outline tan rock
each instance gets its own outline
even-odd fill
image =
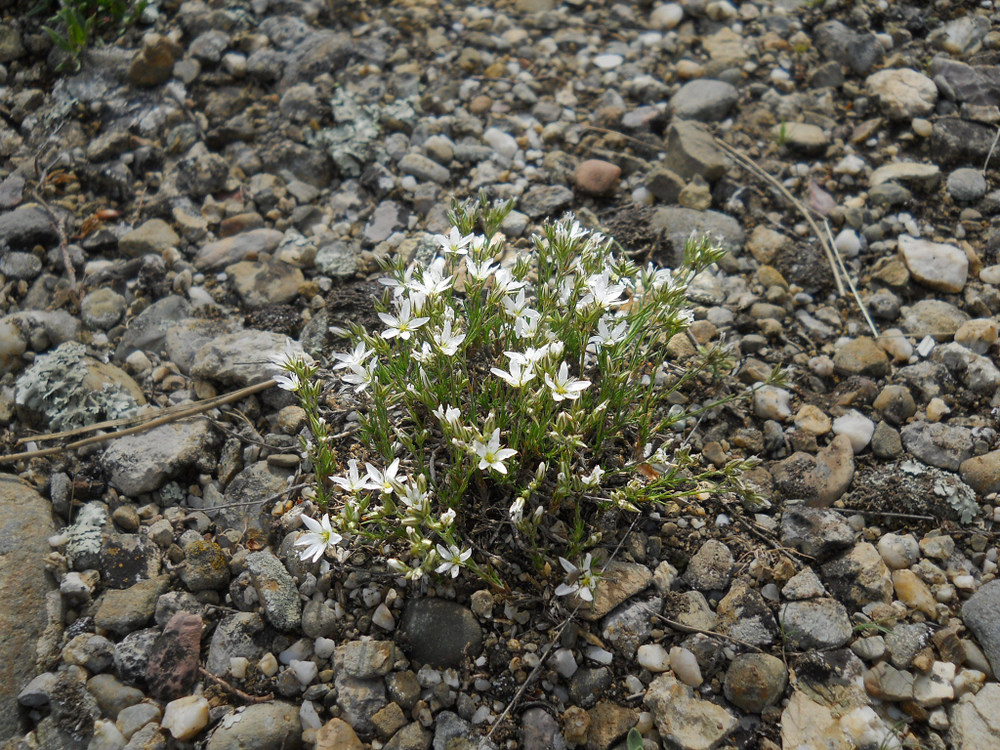
[[[828,433],[831,428],[831,420],[821,409],[814,405],[810,404],[805,404],[799,409],[794,418],[794,423],[797,428],[815,436],[820,436]]]
[[[960,464],[959,471],[962,479],[980,494],[984,495],[1000,491],[1000,450],[995,450],[966,460]]]
[[[922,612],[930,617],[934,617],[936,613],[936,600],[924,582],[914,573],[908,569],[900,569],[892,572],[892,581],[896,596],[902,603],[911,608]]]
[[[339,718],[333,718],[317,730],[315,750],[363,750],[364,746],[351,726]]]

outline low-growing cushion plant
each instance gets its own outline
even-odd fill
[[[435,237],[441,253],[427,264],[389,265],[378,307],[382,330],[335,331],[351,340],[348,350],[334,354],[330,370],[322,372],[311,359],[289,354],[276,359],[279,386],[294,392],[308,416],[309,430],[302,443],[316,479],[309,496],[324,518],[307,520],[310,531],[298,540],[304,558],[320,559],[325,549],[344,552],[353,544],[369,544],[395,571],[414,581],[430,573],[456,577],[464,568],[504,589],[513,570],[565,576],[554,593],[590,599],[599,574],[593,553],[601,542],[600,519],[609,512],[630,513],[675,506],[682,497],[710,492],[737,492],[753,500],[740,479],[748,463],[734,461],[720,470],[697,468],[677,430],[697,415],[736,396],[718,386],[733,364],[722,346],[703,348],[682,366],[665,363],[667,341],[689,327],[694,315],[685,293],[692,278],[719,259],[723,252],[710,238],[691,236],[678,269],[641,267],[617,250],[614,241],[569,219],[547,225],[527,249],[511,254],[499,229],[512,204],[491,203],[484,197],[451,208],[451,233]],[[330,429],[321,412],[324,392],[333,389],[360,412],[359,442],[346,462],[334,447]],[[684,408],[681,393],[699,389],[700,405]]]

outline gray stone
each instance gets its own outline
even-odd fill
[[[987,182],[979,169],[967,168],[960,168],[953,171],[946,180],[946,189],[953,199],[959,202],[973,202],[978,200],[986,194],[987,188]]]
[[[185,564],[181,571],[181,578],[188,590],[192,592],[211,590],[221,590],[228,586],[230,579],[228,562],[221,547],[217,543],[199,539],[188,543],[184,546]]]
[[[899,623],[893,627],[891,632],[885,635],[885,643],[892,665],[898,669],[909,669],[916,654],[928,644],[931,632],[925,623]]]
[[[724,81],[708,79],[697,79],[686,82],[670,99],[670,105],[675,117],[683,120],[716,121],[724,119],[739,99],[739,93],[735,86]]]
[[[937,243],[903,234],[898,239],[898,246],[903,259],[913,279],[927,287],[948,293],[960,293],[966,284],[968,274],[968,258],[964,252],[956,246],[943,243]]]
[[[222,717],[205,746],[207,750],[247,750],[251,747],[255,750],[298,750],[301,746],[301,738],[302,730],[297,706],[277,700],[238,708],[234,711]]]
[[[206,661],[206,669],[216,675],[225,676],[230,668],[230,658],[243,657],[253,661],[258,659],[264,654],[269,642],[263,621],[258,613],[238,612],[226,616],[217,626],[211,638]]]
[[[116,719],[121,711],[130,706],[138,704],[144,697],[143,692],[135,688],[123,684],[111,674],[99,674],[87,680],[87,689],[94,697],[103,714],[112,720]]]
[[[979,106],[993,106],[1000,105],[1000,71],[993,65],[971,65],[939,55],[931,60],[931,73],[942,95],[953,101]]]
[[[665,598],[664,613],[667,618],[687,627],[703,630],[715,630],[717,622],[716,614],[712,610],[703,594],[697,591],[686,591],[684,592],[670,594]]]
[[[653,626],[654,618],[662,611],[663,600],[655,596],[651,600],[631,602],[623,606],[606,616],[602,624],[602,637],[609,642],[621,653],[630,659],[634,657],[639,646],[646,642]]]
[[[604,695],[613,683],[613,674],[606,666],[596,668],[581,668],[576,671],[570,680],[568,691],[570,699],[574,704],[586,708],[594,705],[600,695]]]
[[[133,497],[158,489],[168,480],[202,460],[214,443],[214,434],[209,423],[202,419],[172,422],[143,432],[125,436],[111,442],[100,459],[101,465],[108,473],[110,483],[125,495]]]
[[[264,609],[265,616],[272,625],[280,630],[296,630],[301,624],[301,615],[302,607],[294,581],[280,561],[268,549],[250,554],[247,558],[247,568],[251,575],[253,583]]]
[[[927,39],[953,56],[967,56],[979,51],[985,37],[991,28],[990,20],[984,16],[973,14],[967,14],[950,21],[929,35]]]
[[[770,469],[776,488],[789,499],[797,499],[815,507],[828,507],[843,495],[853,480],[855,464],[853,448],[847,435],[837,435],[828,446],[820,450],[815,457],[799,450]]]
[[[862,610],[865,606],[874,602],[890,603],[893,597],[893,588],[889,571],[877,549],[869,542],[860,542],[851,549],[823,564],[821,570],[826,585],[834,597],[855,611]]]
[[[418,179],[442,184],[447,182],[450,178],[450,171],[444,166],[424,155],[416,152],[409,152],[400,159],[397,165],[401,173],[412,175]]]
[[[259,228],[205,244],[196,254],[193,262],[196,268],[205,271],[219,270],[224,267],[243,260],[251,254],[258,255],[273,252],[281,242],[284,236],[282,232],[273,229]]]
[[[260,261],[243,261],[226,267],[226,272],[231,278],[233,287],[247,308],[256,309],[289,303],[296,298],[305,279],[303,272],[298,268],[280,260],[270,258]]]
[[[408,656],[416,662],[438,668],[460,667],[467,658],[474,659],[482,649],[482,630],[471,611],[457,603],[435,598],[409,600],[402,615],[397,639]]]
[[[519,203],[520,209],[531,218],[537,219],[557,217],[561,211],[570,205],[574,199],[573,191],[562,185],[537,185],[528,189],[521,197]]]
[[[358,271],[358,249],[343,240],[336,240],[319,248],[314,259],[315,266],[322,274],[338,279],[346,279],[354,277]]]
[[[944,117],[934,121],[931,139],[931,150],[935,155],[935,161],[940,165],[953,164],[964,166],[970,164],[983,164],[991,150],[995,128],[956,117]],[[997,155],[995,153],[991,160],[991,165],[995,167]]]
[[[1000,580],[993,580],[983,585],[962,605],[962,616],[966,626],[975,635],[987,658],[995,674],[1000,674],[1000,619],[997,615],[1000,610]]]
[[[711,210],[701,211],[680,207],[661,207],[656,209],[650,221],[651,228],[665,231],[674,249],[675,255],[679,263],[685,243],[693,234],[697,236],[704,234],[720,244],[722,248],[734,255],[739,255],[742,249],[745,237],[743,229],[737,221],[726,214]]]
[[[94,620],[98,627],[123,635],[146,625],[153,617],[157,598],[166,591],[169,585],[169,576],[164,575],[141,581],[125,589],[113,589],[106,591],[100,600]]]
[[[433,742],[432,746],[433,750],[450,750],[452,740],[465,740],[471,737],[473,733],[472,725],[453,712],[449,711],[442,711],[436,715]]]
[[[126,300],[123,296],[108,288],[99,288],[85,295],[81,303],[80,314],[84,324],[91,329],[108,330],[117,324],[126,308]]]
[[[963,323],[970,319],[968,313],[945,301],[936,299],[922,299],[910,306],[903,306],[902,311],[901,326],[905,331],[914,335],[918,340],[929,335],[939,342],[950,341]]]
[[[961,463],[972,456],[973,442],[970,428],[938,422],[932,423],[917,421],[903,427],[901,431],[902,442],[907,451],[926,464],[951,471],[958,471]]]
[[[42,271],[42,262],[35,254],[24,252],[11,252],[0,258],[0,273],[11,279],[20,280],[31,280],[37,277]]]
[[[375,245],[387,239],[394,233],[406,229],[408,221],[409,213],[407,209],[395,201],[388,200],[380,203],[370,217],[364,228],[363,233],[365,240],[370,244]]]
[[[164,341],[164,348],[170,361],[177,365],[183,374],[189,374],[201,347],[222,335],[234,333],[242,329],[242,322],[238,320],[217,320],[194,318],[188,318],[178,322],[167,329]]]
[[[224,494],[213,493],[213,502],[206,504],[203,508],[220,526],[242,530],[246,528],[251,528],[262,531],[268,527],[269,509],[265,507],[267,498],[279,496],[288,488],[287,479],[293,473],[289,470],[270,465],[267,461],[258,461],[245,468],[229,483]],[[225,506],[215,510],[214,505]]]
[[[159,627],[132,631],[115,644],[114,655],[114,666],[119,678],[125,683],[134,684],[144,683],[151,649],[160,632]]]
[[[765,647],[773,643],[778,633],[778,628],[774,616],[758,590],[750,585],[746,579],[739,579],[734,582],[729,591],[719,602],[716,608],[717,622],[716,629],[721,632],[739,641]]]
[[[58,234],[49,214],[38,204],[33,203],[20,206],[12,211],[0,215],[0,241],[12,249],[29,251],[35,244],[49,245],[58,241]]]
[[[731,580],[734,561],[732,553],[727,546],[716,540],[707,540],[698,550],[690,560],[683,576],[683,581],[698,591],[726,590]]]
[[[936,188],[940,181],[940,168],[934,164],[906,161],[900,161],[883,165],[874,171],[870,177],[870,183],[872,187],[892,182],[902,184],[912,189],[922,192],[927,192]]]
[[[44,569],[44,560],[49,551],[47,537],[56,533],[47,501],[33,489],[10,474],[0,474],[0,592],[4,605],[0,610],[0,701],[0,738],[20,733],[23,729],[17,705],[17,693],[35,674],[36,644],[46,624],[45,596],[52,588]]]
[[[351,641],[336,648],[334,658],[337,669],[350,677],[357,679],[371,679],[384,676],[389,673],[400,656],[395,645],[390,641],[359,640]]]
[[[191,366],[191,374],[195,377],[213,380],[238,387],[242,387],[269,379],[278,371],[269,361],[269,357],[285,353],[287,337],[273,332],[248,329],[227,334],[214,338],[199,349]],[[292,355],[303,355],[302,346],[293,341],[289,344]]]
[[[834,599],[826,598],[818,598],[806,600],[788,602],[782,606],[779,616],[781,631],[790,646],[796,650],[839,648],[850,640],[853,630],[846,610],[842,604]]]
[[[302,619],[303,632],[309,637],[314,638],[331,636],[336,629],[337,617],[333,610],[322,601],[310,600],[304,605]]]
[[[669,126],[666,136],[664,166],[684,179],[689,180],[698,174],[710,182],[718,180],[725,172],[729,165],[728,159],[715,143],[709,131],[697,123],[678,119]]]
[[[172,295],[159,300],[147,308],[131,321],[115,351],[115,358],[120,362],[136,351],[158,352],[163,348],[167,329],[190,315],[190,305],[183,297]]]
[[[813,41],[823,56],[850,68],[855,75],[866,75],[884,59],[884,49],[874,34],[870,32],[863,33],[855,32],[839,21],[829,21],[817,25],[813,30]]]

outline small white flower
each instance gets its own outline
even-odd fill
[[[449,509],[443,513],[440,518],[441,523],[445,528],[452,526],[456,518],[456,511],[453,509]]]
[[[411,312],[411,302],[408,298],[402,302],[398,314],[379,313],[379,318],[389,327],[380,335],[387,339],[398,337],[405,340],[409,339],[413,331],[429,321],[429,317],[412,317]]]
[[[282,351],[273,353],[268,356],[268,362],[275,367],[281,370],[293,370],[297,362],[304,362],[307,364],[312,364],[312,358],[299,349],[296,349],[294,340],[286,337],[284,349]]]
[[[514,324],[515,334],[520,338],[531,338],[535,336],[538,330],[538,325],[541,317],[539,312],[527,307],[523,311],[521,316],[515,319]]]
[[[295,392],[298,391],[302,384],[301,380],[297,374],[293,372],[285,372],[287,373],[273,375],[272,378],[278,387],[284,390]]]
[[[379,485],[374,484],[367,475],[361,476],[358,469],[358,462],[355,458],[348,461],[349,469],[347,475],[335,475],[331,477],[332,481],[349,493],[373,489],[380,489]]]
[[[587,553],[580,567],[574,565],[563,557],[557,558],[567,574],[567,583],[559,585],[554,592],[558,596],[564,596],[572,594],[578,594],[579,598],[587,602],[593,602],[593,591],[596,586],[597,580],[591,568],[592,562],[592,553]]]
[[[409,482],[404,485],[396,486],[397,495],[406,506],[416,511],[421,512],[426,511],[428,500],[428,493],[420,489],[415,482]]]
[[[375,352],[367,347],[364,341],[359,341],[352,352],[338,352],[333,354],[333,358],[338,361],[331,369],[336,370],[346,368],[352,368],[355,366],[362,366],[368,358]]]
[[[459,419],[461,415],[460,408],[444,405],[440,405],[433,410],[433,414],[438,417],[442,423],[446,423],[454,427],[459,426]]]
[[[590,473],[586,475],[581,475],[580,479],[586,487],[595,487],[599,485],[603,476],[606,472],[599,465],[595,465]]]
[[[294,542],[294,546],[306,548],[300,554],[300,560],[306,560],[312,557],[312,563],[316,562],[325,554],[326,550],[342,542],[342,536],[334,531],[330,522],[329,515],[325,514],[321,522],[304,515],[301,517],[304,524],[311,530],[307,533],[302,535]]]
[[[528,307],[529,302],[526,298],[523,288],[518,291],[517,296],[509,295],[503,298],[502,303],[507,314],[512,318],[520,317]]]
[[[462,552],[455,544],[448,547],[438,544],[436,548],[443,562],[436,570],[437,573],[442,574],[449,573],[454,578],[458,576],[462,566],[471,555],[471,549],[467,549]]]
[[[509,514],[513,523],[517,525],[523,523],[523,514],[525,502],[524,498],[519,496],[509,508]]]
[[[612,329],[608,321],[614,319],[605,314],[598,322],[598,327],[597,334],[590,336],[588,350],[595,353],[599,352],[601,348],[614,345],[624,340],[626,335],[628,326],[626,321],[619,321]]]
[[[441,329],[434,334],[433,337],[435,343],[443,354],[447,356],[454,356],[465,339],[467,334],[452,331],[452,319],[446,319]]]
[[[554,379],[546,373],[544,380],[550,389],[553,400],[557,401],[577,399],[584,390],[590,385],[590,381],[586,380],[580,380],[573,378],[569,375],[567,362],[563,361]]]
[[[505,295],[509,294],[522,288],[526,285],[526,282],[514,279],[513,275],[508,269],[500,268],[495,272],[494,277],[497,291]]]
[[[382,285],[393,288],[394,297],[400,297],[409,287],[413,280],[414,266],[409,266],[403,273],[401,278],[393,277],[380,277],[379,281]]]
[[[349,364],[350,373],[341,376],[342,381],[353,386],[356,393],[362,392],[374,381],[377,362],[373,360],[364,365]]]
[[[610,271],[606,269],[602,273],[593,275],[586,280],[588,292],[578,303],[578,309],[584,309],[592,304],[604,309],[625,304],[625,300],[620,299],[625,287],[621,284],[610,284]]]
[[[508,458],[516,454],[516,450],[500,447],[499,429],[495,429],[486,444],[474,439],[472,446],[473,450],[480,458],[478,468],[482,470],[490,468],[502,474],[507,474],[507,469],[503,462]]]
[[[437,258],[423,271],[420,282],[414,281],[410,282],[407,287],[412,293],[419,294],[423,298],[432,298],[452,288],[452,276],[444,276],[444,267],[445,259]]]
[[[480,281],[485,281],[493,274],[497,267],[489,259],[485,259],[477,264],[470,256],[465,259],[469,278]]]
[[[384,494],[391,494],[397,487],[401,486],[401,482],[397,479],[397,475],[399,467],[399,459],[395,458],[392,462],[385,470],[380,470],[370,463],[366,463],[367,473],[373,484]]]
[[[495,367],[491,368],[491,372],[501,378],[510,385],[515,388],[520,388],[532,380],[535,376],[532,366],[523,356],[516,352],[506,352],[510,360],[508,371],[503,370]]]
[[[456,227],[452,227],[448,235],[435,234],[434,239],[445,253],[460,255],[467,255],[469,245],[473,242],[474,235],[462,235]]]

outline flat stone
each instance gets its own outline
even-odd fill
[[[181,473],[199,461],[214,443],[214,435],[211,427],[205,420],[195,419],[168,423],[147,431],[125,436],[111,442],[101,457],[100,462],[113,486],[125,495],[134,497],[160,488],[165,482]]]
[[[646,691],[644,702],[650,711],[661,737],[687,750],[715,750],[736,726],[736,718],[719,705],[696,697],[692,688],[680,682],[669,672],[656,677]]]
[[[269,642],[263,620],[256,612],[237,612],[228,615],[217,625],[210,642],[205,666],[208,671],[219,676],[225,676],[229,671],[231,658],[241,657],[255,662],[263,655]]]
[[[930,78],[914,70],[902,68],[894,68],[879,71],[869,76],[865,82],[865,89],[874,97],[885,114],[892,119],[899,120],[925,116],[932,112],[938,96],[938,89]]]
[[[898,244],[902,256],[912,277],[918,282],[932,289],[949,293],[960,293],[966,284],[968,273],[968,259],[965,253],[956,246],[914,238],[904,234],[899,237]]]
[[[638,716],[637,710],[606,701],[602,701],[588,711],[591,722],[591,727],[588,736],[587,748],[602,749],[609,749],[614,746],[615,742],[623,738],[636,723]]]
[[[888,357],[885,352],[870,336],[860,336],[839,347],[834,354],[834,366],[842,375],[863,375],[875,378],[882,377],[888,374],[889,366]]]
[[[915,162],[893,162],[877,168],[870,176],[870,186],[875,187],[888,183],[897,183],[924,192],[934,190],[940,181],[940,169],[937,165]]]
[[[302,346],[280,334],[267,331],[248,329],[218,336],[202,346],[198,351],[191,366],[191,373],[194,377],[213,380],[239,387],[261,382],[271,378],[276,370],[269,360],[271,356],[284,354],[287,343],[293,355],[303,354]]]
[[[781,628],[789,644],[796,650],[839,648],[849,641],[853,632],[847,612],[843,605],[834,599],[823,598],[788,602],[782,606],[779,616]]]
[[[931,73],[943,96],[954,101],[980,106],[993,106],[1000,105],[1000,72],[992,65],[969,65],[942,55],[936,55],[931,62]]]
[[[856,32],[839,21],[827,21],[816,26],[812,31],[814,43],[823,56],[851,69],[855,75],[866,75],[884,59],[885,51],[873,32]]]
[[[476,658],[482,649],[482,630],[471,611],[457,603],[435,598],[413,599],[408,602],[401,618],[397,641],[410,658],[419,663],[442,669],[451,667],[457,668],[469,658]]]
[[[304,274],[300,269],[280,260],[269,258],[262,261],[243,261],[226,267],[226,272],[230,275],[234,289],[248,308],[255,309],[288,303],[295,299],[305,280]]]
[[[917,421],[906,425],[901,430],[902,442],[907,451],[926,464],[951,471],[958,471],[962,463],[971,457],[973,448],[973,439],[969,428],[939,422],[933,423]]]
[[[1000,683],[989,683],[976,693],[966,693],[950,707],[949,713],[950,725],[949,738],[955,750],[978,750],[982,748],[995,747],[1000,740],[1000,716],[997,711],[997,707],[1000,703]]]
[[[739,93],[735,86],[725,81],[710,79],[695,79],[687,82],[670,98],[670,106],[674,117],[683,120],[694,120],[706,122],[717,121],[724,119],[739,99]]]
[[[683,577],[684,582],[700,591],[724,590],[728,587],[731,580],[734,561],[732,553],[726,545],[716,540],[707,540],[690,559]]]
[[[727,170],[729,163],[723,152],[716,146],[713,138],[707,129],[695,122],[679,120],[671,123],[666,135],[664,166],[685,180],[689,180],[697,174],[711,182],[718,180]]]
[[[854,451],[850,439],[845,435],[837,435],[828,446],[820,450],[815,457],[803,452],[797,452],[773,467],[771,473],[777,487],[786,497],[798,499],[816,507],[828,507],[846,491],[854,477]]]
[[[243,260],[250,256],[273,252],[280,244],[284,236],[281,231],[263,228],[253,230],[208,243],[198,250],[193,261],[196,268],[203,271],[213,271]]]
[[[852,745],[846,739],[840,727],[839,719],[835,718],[830,708],[811,700],[805,692],[796,689],[782,713],[780,722],[782,748],[822,748],[826,750],[851,750]]]
[[[675,256],[679,259],[685,243],[692,235],[699,236],[705,234],[718,242],[722,248],[734,255],[739,255],[742,250],[745,234],[739,223],[729,215],[711,210],[702,211],[681,207],[668,206],[657,208],[653,213],[650,223],[651,228],[664,230],[674,249]]]
[[[35,663],[37,643],[46,625],[46,596],[53,589],[44,570],[44,558],[50,551],[46,539],[56,532],[48,501],[34,489],[12,474],[0,474],[0,593],[5,603],[0,612],[0,696],[0,736],[8,737],[20,734],[23,728],[17,702],[18,691],[37,673]]]
[[[907,332],[915,336],[918,341],[926,336],[932,336],[937,342],[946,342],[951,340],[956,332],[970,317],[966,312],[947,302],[936,299],[922,299],[912,305],[902,307],[901,327]]]
[[[263,606],[266,619],[278,630],[296,630],[301,624],[301,613],[302,607],[294,581],[280,561],[268,549],[250,554],[247,558],[246,563],[259,598]]]
[[[587,621],[595,621],[603,617],[620,604],[646,588],[652,580],[652,572],[645,566],[635,563],[612,561],[605,570],[594,591],[594,598],[592,602],[584,602],[574,595],[566,599],[574,607],[581,604],[578,614]]]
[[[986,656],[995,674],[1000,674],[1000,618],[996,617],[1000,609],[1000,580],[993,580],[981,586],[962,606],[962,616],[966,626],[976,637]]]
[[[187,612],[179,612],[170,619],[159,638],[154,642],[149,657],[149,665],[146,670],[146,681],[149,688],[149,694],[158,700],[170,701],[188,694],[193,686],[198,676],[198,659],[201,654],[201,636],[202,620],[198,615]]]
[[[803,553],[821,560],[846,548],[853,546],[856,535],[842,514],[829,510],[796,504],[786,506],[781,519],[781,535],[782,543],[799,550]]]
[[[176,247],[180,241],[179,237],[169,224],[161,219],[150,219],[135,229],[119,238],[119,250],[128,257],[135,257],[150,253],[161,254],[167,247]]]
[[[783,145],[792,150],[807,155],[821,155],[829,145],[829,136],[823,129],[813,124],[796,122],[785,122],[773,127],[771,133],[773,138],[782,141]]]
[[[105,592],[100,601],[95,616],[95,623],[98,627],[123,635],[143,627],[153,618],[157,598],[166,591],[169,585],[169,576],[164,575],[141,581],[125,589],[112,589]]]
[[[297,707],[293,704],[276,701],[269,702],[240,707],[220,719],[206,746],[206,750],[246,750],[250,748],[257,750],[298,750],[301,746],[301,738],[302,730]]]

